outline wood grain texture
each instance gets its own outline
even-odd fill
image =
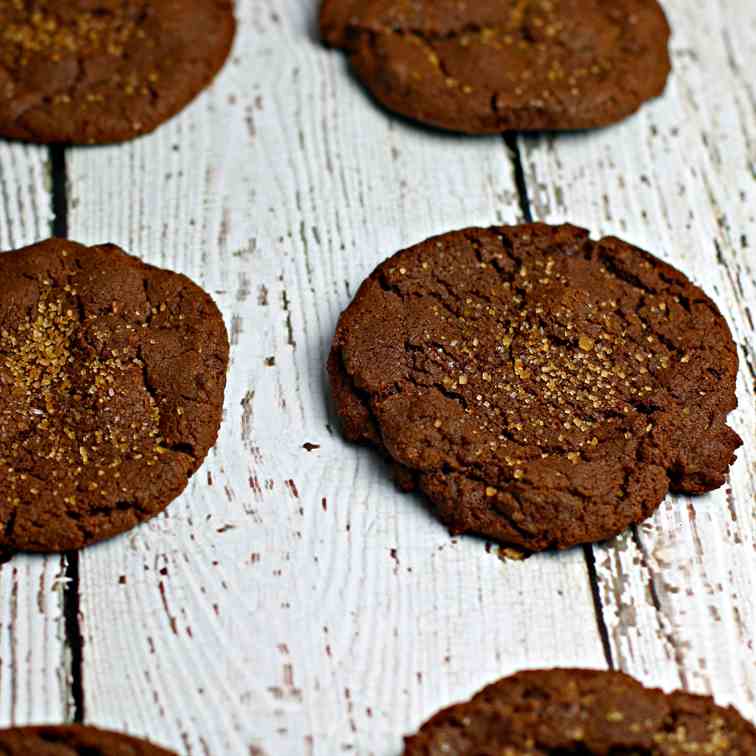
[[[233,60],[208,94],[155,134],[130,145],[68,151],[70,237],[86,243],[113,241],[148,261],[186,273],[213,293],[226,318],[232,342],[232,363],[220,441],[185,493],[163,516],[123,537],[87,550],[80,557],[84,692],[88,721],[149,736],[186,754],[397,754],[402,735],[436,709],[515,669],[562,664],[605,666],[586,563],[580,550],[516,562],[499,560],[497,549],[473,538],[451,539],[415,498],[398,494],[377,455],[342,442],[328,403],[323,365],[337,317],[364,276],[389,253],[441,230],[517,220],[519,203],[509,156],[500,138],[462,139],[417,128],[380,111],[352,79],[341,54],[322,50],[315,38],[316,3],[307,0],[239,0],[240,32]],[[642,245],[684,270],[716,299],[733,328],[741,358],[740,405],[731,422],[746,442],[725,488],[702,498],[670,497],[648,523],[592,550],[611,653],[616,664],[647,682],[711,692],[756,719],[756,483],[755,340],[756,274],[756,94],[756,8],[750,0],[665,0],[673,27],[675,73],[666,95],[618,127],[582,135],[528,137],[519,141],[534,216],[544,221],[571,221]],[[18,558],[0,568],[0,725],[72,717],[62,601],[63,560]],[[49,235],[51,204],[43,149],[0,144],[0,250]]]
[[[50,236],[52,220],[51,178],[49,172],[48,152],[47,148],[14,143],[0,143],[0,250],[14,249]]]
[[[341,440],[328,406],[323,366],[337,317],[364,276],[388,254],[436,232],[469,224],[516,220],[518,202],[509,158],[501,138],[464,140],[421,130],[390,118],[373,105],[348,75],[342,55],[322,49],[312,38],[315,2],[240,2],[240,33],[234,58],[211,91],[155,135],[121,147],[70,151],[71,237],[84,242],[112,241],[152,262],[186,272],[213,293],[226,318],[232,342],[232,361],[221,440],[182,497],[163,516],[130,534],[80,554],[86,719],[140,733],[192,754],[397,754],[401,737],[434,710],[517,668],[553,664],[605,665],[586,568],[581,551],[504,563],[495,549],[476,539],[452,540],[415,498],[398,494],[377,455]]]
[[[673,48],[674,72],[665,97],[644,109],[638,116],[614,128],[586,135],[529,137],[521,140],[524,168],[535,217],[547,221],[569,220],[589,228],[596,234],[616,234],[655,253],[683,270],[715,299],[731,325],[741,359],[737,409],[730,421],[744,441],[726,487],[702,497],[669,496],[657,514],[637,529],[595,549],[600,591],[615,659],[622,668],[650,683],[715,693],[720,701],[736,703],[746,715],[756,720],[756,455],[756,416],[754,400],[756,273],[754,250],[756,243],[756,104],[753,71],[756,60],[756,6],[748,0],[670,0],[665,3],[674,31]]]
[[[65,570],[63,559],[58,557],[17,556],[10,562],[0,566],[0,727],[8,725],[68,721],[72,716],[72,704],[70,696],[70,662],[65,639],[65,627],[63,607],[63,591]]]
[[[61,557],[17,557],[12,562],[0,565],[0,726],[15,723],[58,721],[67,717],[70,711],[68,662],[65,641],[65,626],[62,595],[65,570]],[[52,219],[46,149],[16,144],[0,144],[0,251],[17,248],[49,236]]]

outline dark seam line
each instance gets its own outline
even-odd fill
[[[615,666],[608,630],[604,616],[595,562],[595,556],[591,545],[587,544],[582,547],[589,578],[597,627],[601,641],[605,659],[608,668],[614,670]],[[519,143],[519,135],[515,132],[504,133],[503,138],[509,153],[518,195],[521,214],[526,223],[533,223],[533,217]]]
[[[73,723],[83,723],[85,718],[83,679],[83,641],[80,622],[79,567],[79,554],[75,551],[65,553],[66,565],[66,583],[64,593],[64,610],[66,643],[70,650],[71,678],[71,696],[73,703]]]
[[[65,643],[70,653],[70,694],[73,705],[72,719],[76,723],[81,723],[85,720],[83,678],[83,641],[80,622],[80,605],[79,554],[75,551],[65,552],[65,585],[63,593],[63,603]],[[51,200],[53,216],[52,235],[59,238],[68,238],[68,205],[66,159],[65,147],[61,145],[54,145],[49,148],[51,172],[52,195]]]
[[[608,629],[604,618],[603,609],[603,605],[601,600],[593,548],[590,544],[583,544],[583,551],[590,582],[597,627],[601,639],[604,655],[608,668],[612,670],[616,669],[612,652]]]
[[[515,132],[510,132],[503,135],[504,141],[508,149],[512,166],[518,195],[521,214],[525,222],[530,223],[534,222],[528,192],[526,179],[523,166],[519,144],[519,135]]]
[[[68,212],[67,179],[65,147],[61,145],[53,145],[49,149],[52,183],[52,209],[53,213],[52,232],[53,236],[60,238],[68,238]]]

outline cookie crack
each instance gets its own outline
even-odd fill
[[[442,279],[434,275],[433,281],[443,289],[447,295],[446,299],[438,292],[430,290],[422,292],[411,291],[404,291],[397,285],[388,281],[382,271],[377,280],[382,290],[389,293],[396,295],[401,301],[404,304],[411,299],[421,300],[426,297],[430,297],[440,304],[448,314],[456,318],[460,317],[460,312],[453,307],[454,303],[458,303],[459,299],[454,293],[452,288]]]
[[[437,67],[443,77],[448,80],[453,78],[451,70],[449,68],[447,63],[444,58],[433,45],[432,41],[425,38],[421,35],[413,35],[426,49],[430,59]]]
[[[468,410],[468,403],[464,396],[452,391],[440,383],[434,382],[432,387],[447,398],[458,403],[464,410]],[[415,387],[420,387],[415,382]]]
[[[607,270],[617,279],[627,284],[650,295],[657,295],[659,292],[651,288],[641,280],[639,276],[635,275],[628,271],[619,267],[617,263],[611,255],[604,251],[601,245],[606,240],[602,239],[596,245],[599,260],[603,263]]]
[[[488,512],[504,519],[512,529],[522,537],[523,543],[516,545],[522,545],[532,542],[533,534],[515,521],[512,514],[496,506],[496,497],[492,497],[487,505]],[[455,471],[452,466],[445,464],[441,470],[444,474],[455,473],[468,480],[485,487],[492,482],[488,480],[481,473],[475,474],[474,468],[465,467]],[[522,511],[523,505],[522,493],[513,481],[508,481],[505,487],[497,489],[502,493],[510,496],[515,500],[520,511]],[[552,537],[548,538],[551,546]]]
[[[468,23],[446,32],[436,32],[418,27],[395,25],[378,27],[357,23],[349,25],[349,31],[354,35],[369,35],[373,41],[381,36],[390,35],[414,38],[421,42],[435,53],[434,49],[430,46],[432,42],[445,42],[452,41],[467,34],[480,34],[486,27],[480,24]],[[503,27],[489,27],[495,32],[502,31]],[[349,38],[347,38],[347,46],[349,46]]]
[[[14,531],[18,515],[18,508],[14,507],[9,516],[4,528],[4,538],[6,542],[11,541],[13,536],[13,531]]]
[[[497,272],[504,283],[513,283],[516,278],[517,272],[521,269],[522,261],[517,259],[513,254],[513,250],[509,241],[504,235],[492,228],[493,233],[500,242],[501,248],[505,255],[516,268],[512,271],[506,271],[502,269],[498,260],[494,257],[487,261],[483,259],[482,252],[482,246],[480,240],[471,233],[465,233],[465,237],[472,246],[478,262],[482,265],[490,264]]]

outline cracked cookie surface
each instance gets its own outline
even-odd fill
[[[228,56],[236,28],[231,0],[43,0],[1,0],[0,5],[0,136],[36,142],[105,143],[127,140],[149,132],[181,110],[212,80]]]
[[[87,247],[68,241],[52,239],[21,250],[0,254],[0,279],[4,290],[0,302],[0,546],[7,550],[58,551],[76,549],[127,530],[162,511],[183,490],[215,441],[221,420],[229,347],[223,319],[212,299],[185,276],[149,266],[112,245]]]
[[[407,490],[418,487],[453,533],[473,532],[532,551],[603,540],[650,516],[669,490],[693,494],[721,487],[741,439],[726,424],[726,416],[736,405],[737,354],[726,322],[710,299],[678,271],[649,254],[612,237],[593,242],[586,231],[574,226],[529,225],[466,229],[436,237],[394,255],[378,267],[363,284],[337,326],[328,366],[332,390],[347,439],[375,444],[394,460],[398,483]]]
[[[0,731],[0,756],[95,756],[175,756],[174,752],[164,749],[144,740],[87,726],[75,725],[62,725],[58,726],[40,726],[13,728]]]
[[[546,756],[560,754],[626,754],[630,756],[683,756],[687,754],[746,756],[756,752],[756,729],[733,708],[717,707],[712,698],[678,691],[670,694],[644,687],[636,680],[620,672],[567,669],[524,671],[488,686],[468,702],[452,706],[438,713],[425,724],[416,735],[406,739],[404,756],[434,756],[444,754],[459,756],[481,756],[485,754],[508,756]]]
[[[320,19],[322,39],[349,52],[354,70],[379,102],[402,115],[440,128],[469,133],[492,133],[510,130],[579,129],[603,126],[621,120],[636,111],[644,101],[662,94],[671,66],[668,52],[669,26],[657,0],[477,0],[324,0]]]

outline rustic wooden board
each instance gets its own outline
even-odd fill
[[[0,143],[0,249],[5,250],[17,248],[49,236],[53,222],[49,157],[47,148],[14,143]]]
[[[655,517],[634,531],[595,549],[601,597],[616,664],[647,682],[717,694],[719,701],[736,703],[746,715],[756,719],[756,469],[755,350],[756,278],[756,182],[756,111],[753,70],[756,59],[756,6],[748,0],[677,0],[665,3],[674,30],[673,49],[675,72],[665,96],[625,124],[589,135],[527,137],[520,142],[534,216],[547,221],[570,220],[600,233],[614,233],[654,252],[686,272],[716,300],[731,325],[740,353],[739,407],[730,420],[745,442],[726,487],[703,497],[669,497]]]
[[[324,51],[311,39],[314,3],[240,3],[241,31],[234,59],[210,93],[152,137],[121,147],[69,152],[70,236],[84,242],[113,241],[152,262],[186,272],[214,294],[226,317],[233,346],[225,420],[218,445],[184,496],[156,521],[124,537],[80,554],[86,721],[127,728],[192,753],[397,753],[401,736],[439,707],[518,667],[554,664],[605,665],[583,552],[505,563],[480,540],[452,541],[415,498],[398,495],[376,454],[344,444],[334,427],[325,392],[324,361],[337,317],[365,275],[390,252],[441,230],[467,224],[516,220],[518,205],[510,159],[502,139],[468,140],[426,132],[395,121],[374,107],[348,75],[341,55]]]
[[[73,717],[70,690],[70,660],[65,639],[65,624],[63,594],[65,569],[64,560],[59,557],[33,557],[21,556],[0,567],[0,727],[7,725],[67,721]]]
[[[544,221],[569,220],[643,245],[686,271],[717,300],[731,323],[742,357],[739,406],[731,421],[746,442],[726,488],[702,498],[670,497],[651,521],[603,546],[511,562],[477,539],[451,540],[415,498],[398,494],[376,455],[341,441],[328,402],[322,365],[338,314],[373,265],[400,247],[449,228],[518,220],[521,202],[510,156],[501,138],[461,139],[416,128],[377,109],[352,79],[340,54],[322,50],[315,39],[316,2],[305,0],[239,0],[240,33],[233,60],[209,93],[156,134],[125,146],[68,150],[69,236],[83,242],[113,241],[148,261],[187,273],[213,293],[224,314],[232,340],[232,364],[220,441],[181,498],[151,524],[79,555],[83,700],[73,707],[74,673],[65,631],[63,559],[18,558],[0,569],[0,723],[68,719],[84,714],[87,721],[147,735],[188,754],[398,754],[401,735],[439,707],[514,669],[558,664],[607,665],[602,639],[614,664],[650,683],[712,691],[756,719],[755,410],[754,396],[756,277],[755,105],[756,9],[749,0],[666,0],[674,27],[675,76],[665,97],[620,126],[586,135],[528,137],[519,141],[531,213]],[[0,144],[0,249],[9,249],[49,234],[51,200],[43,149]],[[597,620],[588,565],[596,565]],[[69,603],[69,637],[76,630]]]
[[[12,562],[0,565],[0,727],[15,722],[58,721],[70,715],[69,670],[65,640],[65,621],[63,608],[64,560],[59,557],[17,557]],[[0,249],[6,250],[19,247],[50,235],[52,208],[47,167],[48,150],[17,144],[0,144]]]

